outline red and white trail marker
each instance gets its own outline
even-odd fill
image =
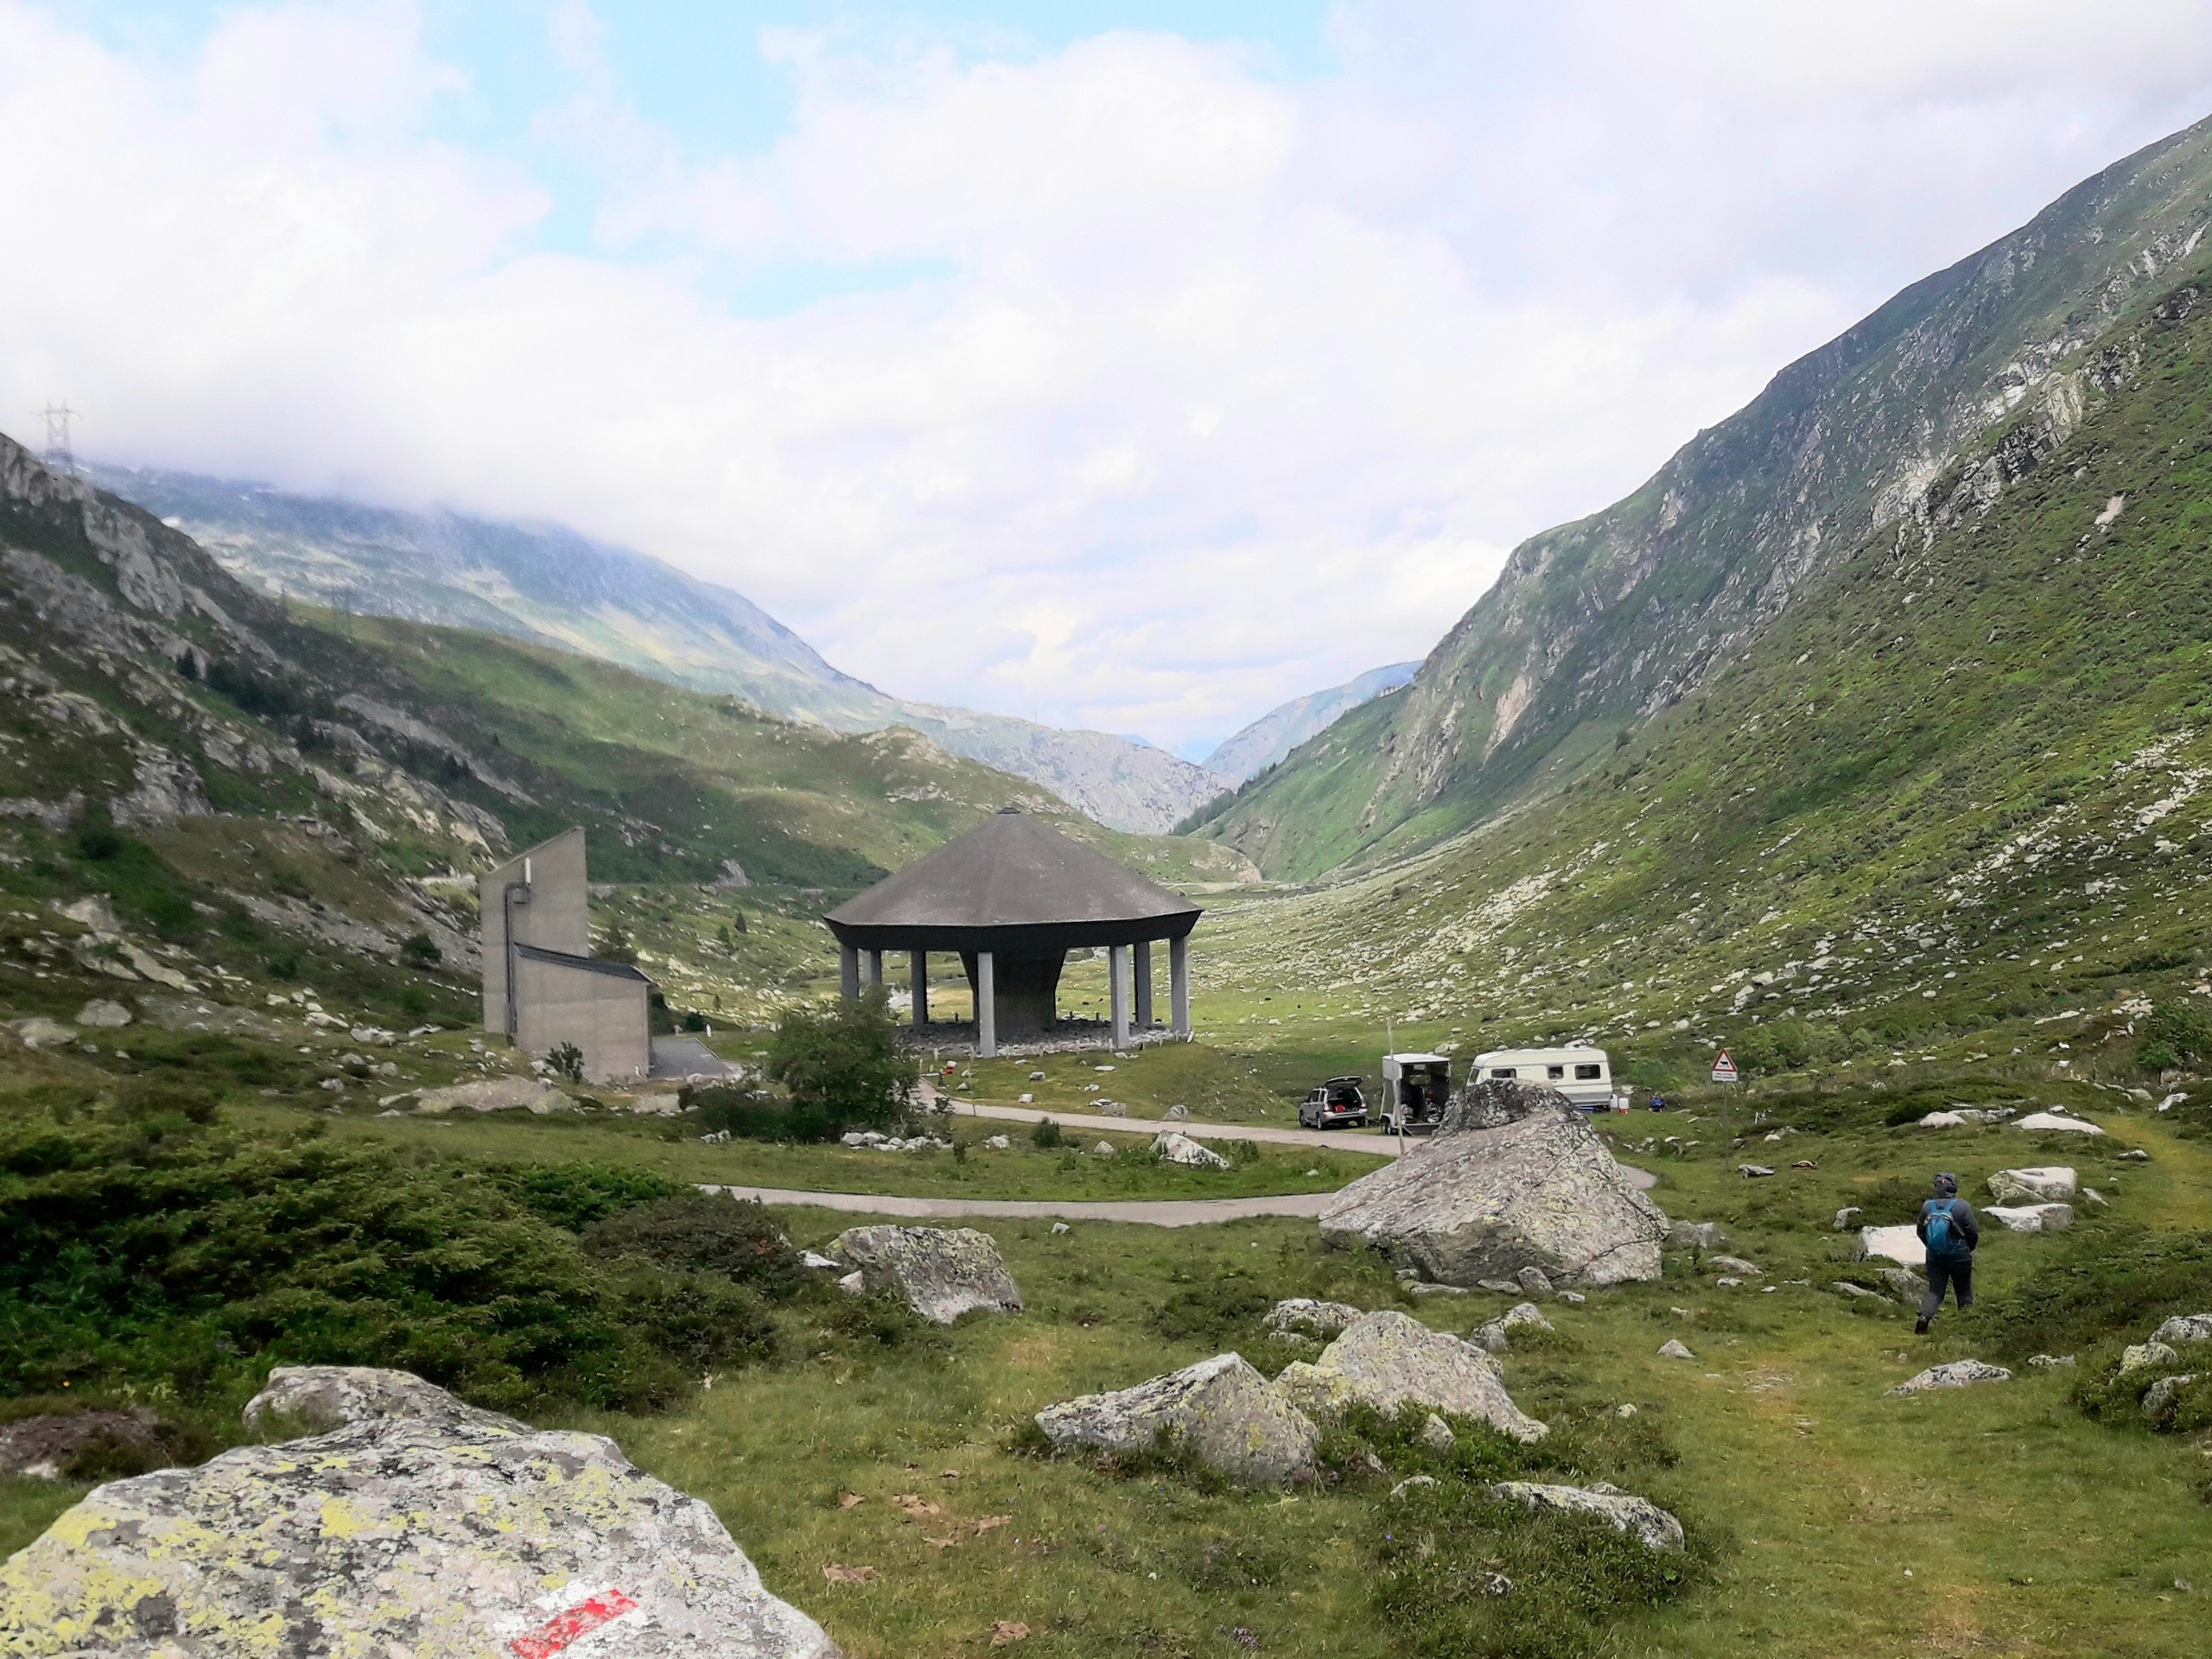
[[[1738,1080],[1738,1072],[1736,1065],[1726,1050],[1723,1049],[1719,1054],[1712,1068],[1711,1077],[1713,1082],[1732,1084]]]

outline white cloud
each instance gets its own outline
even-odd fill
[[[0,293],[0,418],[16,429],[50,396],[88,410],[87,447],[111,456],[564,520],[731,583],[785,617],[841,664],[894,690],[1187,743],[1224,732],[1274,701],[1427,648],[1477,595],[1520,536],[1602,505],[1801,353],[1908,281],[2002,232],[2084,173],[2202,112],[2212,92],[2212,39],[2198,7],[1977,4],[1347,5],[1332,24],[1342,73],[1287,80],[1236,50],[1134,33],[981,61],[942,45],[862,50],[837,35],[781,32],[762,41],[798,94],[791,128],[763,155],[696,156],[636,113],[580,0],[548,14],[566,86],[549,86],[536,130],[550,164],[595,168],[597,251],[548,252],[537,234],[554,198],[524,167],[434,140],[430,117],[465,77],[427,52],[407,7],[301,5],[226,14],[187,76],[101,48],[41,12],[0,0],[0,147],[18,158]],[[861,290],[751,318],[721,297],[774,271],[857,272]]]

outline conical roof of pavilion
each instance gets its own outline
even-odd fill
[[[1198,906],[1017,810],[1009,807],[829,912],[824,918],[842,944],[866,950],[1045,950],[1178,938],[1189,932],[1202,912]]]

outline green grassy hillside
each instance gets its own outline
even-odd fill
[[[1806,602],[1815,582],[1874,537],[1918,524],[1936,481],[2007,422],[2028,416],[2062,436],[2102,375],[2101,355],[2181,270],[2202,264],[2202,234],[2212,204],[2212,125],[2201,124],[2117,164],[2070,192],[2018,232],[1906,290],[1839,339],[1786,369],[1745,410],[1694,439],[1635,494],[1589,518],[1544,532],[1516,549],[1497,585],[1437,646],[1408,690],[1367,719],[1333,728],[1210,811],[1204,832],[1239,846],[1271,874],[1309,878],[1356,855],[1387,855],[1422,847],[1603,764],[1623,734],[1741,660],[1750,645]]]
[[[1763,1068],[1918,1065],[1923,1054],[1994,1072],[2158,1088],[2160,1074],[2212,1062],[2205,982],[2207,783],[2212,783],[2212,320],[2193,264],[2113,339],[2065,437],[2024,411],[1933,483],[1929,513],[1843,556],[1714,680],[1558,792],[1408,861],[1320,892],[1255,897],[1217,911],[1199,982],[1237,988],[1217,1009],[1233,1026],[1265,1023],[1257,992],[1297,1001],[1311,1019],[1381,1023],[1468,1046],[1578,1034],[1613,1044],[1657,1081],[1686,1082],[1722,1040]]]

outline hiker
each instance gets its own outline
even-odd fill
[[[1962,1309],[1973,1304],[1972,1274],[1974,1252],[1979,1243],[1979,1229],[1971,1205],[1958,1197],[1958,1182],[1955,1175],[1944,1172],[1934,1177],[1934,1196],[1924,1202],[1915,1231],[1927,1249],[1926,1265],[1929,1289],[1920,1307],[1915,1333],[1927,1334],[1932,1319],[1942,1306],[1947,1283],[1954,1289],[1957,1306]]]

